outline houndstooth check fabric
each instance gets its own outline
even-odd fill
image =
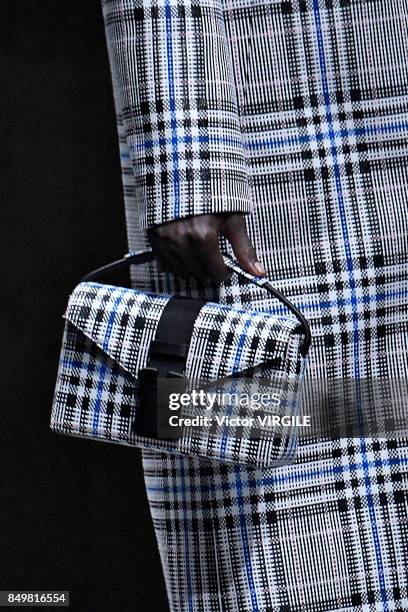
[[[259,256],[275,286],[292,299],[312,323],[313,342],[308,369],[309,379],[407,379],[408,329],[407,249],[408,133],[408,8],[406,0],[144,0],[111,0],[103,3],[117,115],[129,241],[132,250],[146,246],[145,228],[156,223],[216,210],[247,212],[247,226]],[[407,437],[372,439],[357,435],[353,438],[303,442],[294,465],[261,470],[145,451],[143,457],[147,490],[172,612],[291,612],[408,610]],[[220,300],[246,308],[279,310],[274,302],[235,276],[220,289]],[[133,277],[134,283],[171,291],[184,285],[151,269]],[[203,288],[187,285],[186,292],[204,292]]]

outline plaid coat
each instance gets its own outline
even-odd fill
[[[248,229],[270,279],[308,316],[314,333],[308,368],[308,378],[407,378],[408,333],[407,245],[408,139],[408,5],[404,0],[102,0],[117,114],[129,243],[132,251],[146,246],[146,227],[196,214],[235,210],[246,214]],[[143,451],[146,485],[172,612],[255,611],[408,610],[408,473],[408,438],[369,438],[357,435],[352,438],[303,442],[295,464],[262,471],[189,457]],[[257,309],[277,307],[257,288],[241,283],[235,276],[219,290],[219,300]],[[157,290],[206,291],[150,270],[133,281]]]

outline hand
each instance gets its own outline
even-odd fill
[[[229,214],[221,213],[194,216],[177,221],[170,222],[148,230],[148,237],[161,269],[185,278],[193,277],[204,281],[210,279],[219,282],[224,281],[229,271],[224,264],[219,244],[220,235],[225,236],[231,244],[235,257],[243,268],[251,274],[259,276],[265,275],[265,271],[258,259],[254,248],[247,233],[244,216],[240,214]]]

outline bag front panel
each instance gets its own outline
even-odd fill
[[[131,429],[138,415],[139,390],[138,371],[147,365],[150,344],[155,336],[161,315],[170,296],[159,296],[134,290],[93,283],[82,283],[73,291],[66,313],[66,324],[52,415],[51,426],[57,432],[129,445],[252,465],[269,465],[289,460],[295,449],[294,427],[283,427],[273,434],[267,427],[254,439],[251,428],[216,426],[195,428],[183,426],[179,439],[169,440],[138,435]],[[244,311],[208,302],[200,311],[194,326],[186,364],[186,375],[190,382],[190,386],[222,382],[226,391],[248,389],[272,378],[295,397],[301,376],[303,361],[299,354],[300,335],[296,333],[297,321],[290,318],[272,316],[268,313]],[[183,406],[181,415],[192,418],[206,413],[206,408],[190,405]],[[234,417],[243,413],[239,408],[228,406],[220,408],[226,416]],[[295,402],[289,408],[291,414],[296,414]]]

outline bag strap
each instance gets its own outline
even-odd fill
[[[279,301],[296,317],[299,322],[304,338],[300,351],[303,357],[306,357],[310,347],[311,341],[311,335],[310,326],[307,320],[304,316],[293,303],[275,288],[271,284],[267,278],[254,276],[244,270],[240,265],[227,255],[223,254],[224,262],[227,268],[252,283],[264,289]],[[94,270],[82,278],[82,282],[89,282],[98,280],[107,274],[120,271],[126,269],[131,265],[138,265],[154,261],[155,257],[153,251],[149,250],[144,251],[130,252],[120,259]]]

